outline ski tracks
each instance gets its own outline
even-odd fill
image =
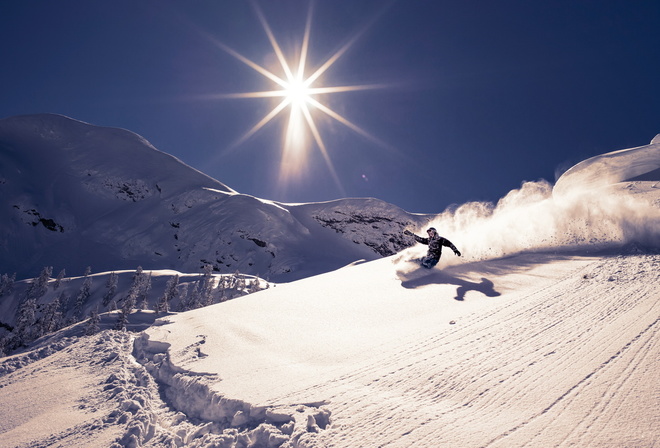
[[[549,286],[513,291],[504,295],[495,306],[474,313],[458,323],[434,329],[437,334],[420,333],[416,341],[404,341],[395,347],[384,348],[382,355],[372,357],[350,374],[315,389],[328,393],[334,423],[320,437],[320,441],[331,447],[437,447],[472,446],[489,447],[558,446],[647,447],[659,444],[660,402],[657,373],[660,369],[658,335],[660,308],[660,258],[657,254],[601,258],[589,263],[577,263]]]
[[[440,309],[435,326],[420,330],[395,344],[381,345],[348,373],[313,387],[314,395],[327,397],[327,406],[311,404],[278,409],[252,407],[248,403],[227,401],[211,392],[202,376],[166,368],[165,346],[146,355],[140,351],[141,338],[110,330],[85,338],[62,338],[26,353],[5,358],[0,365],[0,405],[4,408],[0,437],[9,446],[30,447],[65,446],[105,447],[216,446],[383,448],[468,446],[490,448],[535,446],[644,447],[659,446],[660,400],[657,373],[660,369],[659,319],[660,313],[660,255],[637,255],[605,258],[573,263],[554,279],[530,286],[513,288],[466,315],[452,323]],[[296,395],[308,395],[310,388],[275,401],[297,403]],[[444,291],[441,285],[425,287],[424,292]],[[39,409],[28,408],[20,402],[32,399]],[[200,356],[201,340],[191,351]],[[30,397],[30,390],[41,391],[38,397]],[[490,275],[497,286],[502,280]]]

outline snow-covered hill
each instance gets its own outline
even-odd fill
[[[595,166],[606,176],[608,154],[568,171],[555,195],[549,182],[527,182],[496,204],[467,204],[439,215],[431,221],[463,251],[464,258],[446,254],[434,270],[423,270],[414,260],[424,248],[419,245],[394,255],[277,286],[241,298],[155,320],[153,313],[136,312],[131,315],[134,333],[105,330],[92,336],[83,336],[87,323],[78,324],[42,338],[25,350],[0,360],[0,439],[5,446],[68,446],[85,447],[154,446],[283,448],[360,447],[651,447],[660,445],[659,375],[660,365],[660,178],[655,164],[660,160],[660,145],[656,138],[652,144],[627,153],[626,165],[637,165],[633,178],[626,175],[597,186],[579,180]],[[371,219],[325,205],[307,204],[288,212],[302,222],[323,222],[325,231],[338,234]],[[105,314],[98,326],[109,329],[117,316]]]
[[[69,275],[82,275],[88,265],[95,272],[127,269],[172,269],[184,272],[200,272],[204,265],[211,264],[216,272],[253,274],[276,281],[288,281],[338,268],[358,259],[374,259],[395,253],[411,243],[400,235],[405,226],[420,226],[429,218],[408,213],[390,204],[374,199],[347,199],[321,204],[288,205],[276,203],[241,194],[151,146],[144,138],[125,130],[99,127],[56,115],[35,115],[0,119],[0,273],[16,274],[19,279],[36,277],[44,266],[52,266],[56,272],[64,268]]]
[[[0,360],[0,434],[4,446],[36,446],[117,447],[121,446],[256,447],[392,447],[521,446],[652,447],[660,443],[658,395],[660,292],[660,256],[651,254],[603,254],[535,253],[456,266],[429,272],[408,272],[392,257],[283,285],[239,299],[166,318],[139,335],[108,330],[87,338],[73,327],[42,341],[31,350]]]

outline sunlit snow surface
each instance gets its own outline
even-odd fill
[[[496,204],[467,204],[439,215],[433,224],[465,254],[460,259],[447,250],[439,266],[427,272],[413,260],[423,252],[421,245],[384,259],[354,265],[202,309],[165,317],[133,339],[130,335],[108,331],[87,339],[68,332],[37,343],[33,350],[1,360],[0,405],[4,410],[0,436],[8,446],[107,446],[114,439],[124,446],[321,447],[468,447],[557,446],[648,447],[660,445],[659,347],[660,293],[660,179],[657,174],[658,138],[652,145],[609,154],[578,164],[557,183],[555,195],[547,182],[526,183]],[[595,188],[593,169],[608,179],[606,186]]]
[[[657,183],[660,179],[660,134],[652,140],[651,144],[635,148],[621,150],[612,152],[585,160],[572,167],[559,178],[554,188],[555,197],[563,197],[589,190],[605,187],[622,182],[640,180],[654,181]]]

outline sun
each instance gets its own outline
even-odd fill
[[[305,84],[303,80],[296,77],[290,80],[289,80],[285,89],[286,97],[287,101],[290,103],[291,107],[302,107],[308,102],[311,97],[312,91]]]
[[[213,40],[216,45],[272,82],[273,90],[213,95],[217,98],[227,99],[272,98],[279,99],[271,110],[233,143],[232,148],[238,147],[254,135],[278,115],[288,113],[281,146],[280,179],[285,180],[303,173],[311,148],[315,147],[319,150],[332,177],[343,193],[343,188],[332,162],[327,148],[315,119],[318,113],[324,114],[372,141],[379,142],[376,138],[330,108],[319,99],[321,95],[326,95],[372,89],[383,88],[383,85],[359,85],[333,86],[321,85],[320,78],[354,43],[361,33],[357,35],[313,71],[307,66],[313,9],[313,2],[309,3],[303,38],[300,44],[299,58],[295,61],[286,58],[268,23],[264,14],[254,1],[253,6],[257,16],[275,54],[281,70],[284,76],[278,75],[247,58],[221,42]]]

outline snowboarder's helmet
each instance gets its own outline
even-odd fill
[[[427,229],[427,233],[429,233],[433,232],[433,233],[437,232],[435,228],[433,227],[429,227],[431,228]]]

